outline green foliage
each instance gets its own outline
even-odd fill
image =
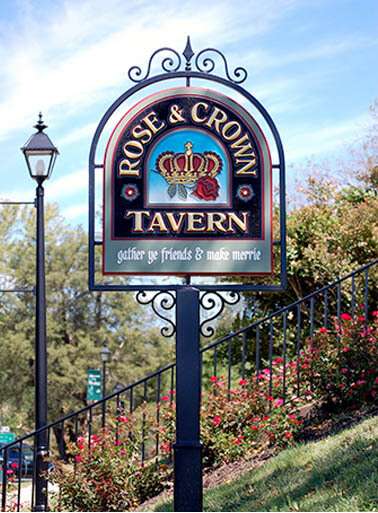
[[[322,168],[325,164],[309,165],[303,171],[303,175],[308,177],[302,186],[303,204],[289,209],[287,216],[287,266],[288,288],[283,294],[256,294],[259,301],[257,316],[263,316],[279,307],[297,300],[340,277],[377,258],[378,250],[378,99],[371,109],[373,123],[362,144],[353,152],[350,160],[342,165],[342,173],[337,177],[337,170],[331,169],[325,173]],[[256,296],[255,294],[245,294],[245,311],[242,319],[235,319],[234,328],[248,324]],[[378,302],[378,270],[373,268],[369,278],[369,296],[373,305]],[[342,300],[346,305],[350,305],[350,292],[342,291]],[[275,238],[279,239],[278,224],[274,224]],[[355,286],[357,291],[362,290],[363,285],[362,281]],[[280,262],[277,254],[276,263]]]
[[[101,367],[99,351],[106,340],[112,353],[112,360],[108,367],[107,391],[111,391],[116,383],[129,383],[161,365],[171,358],[169,345],[160,337],[158,327],[148,307],[140,307],[131,293],[89,293],[87,282],[87,235],[81,227],[72,227],[66,224],[54,206],[48,205],[46,211],[46,267],[47,323],[49,379],[48,386],[50,420],[54,420],[60,416],[86,404],[86,369]],[[8,424],[20,434],[31,429],[34,406],[34,298],[32,294],[0,294],[0,331],[2,335],[0,358],[1,415],[3,424]],[[33,287],[35,283],[35,213],[33,208],[3,207],[0,211],[0,245],[1,249],[0,276],[13,287]]]

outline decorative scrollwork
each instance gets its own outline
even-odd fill
[[[176,328],[175,324],[168,315],[164,315],[165,312],[168,312],[174,308],[176,304],[176,299],[174,294],[168,291],[161,291],[154,293],[148,293],[145,291],[139,291],[136,295],[137,302],[142,305],[151,305],[152,309],[157,316],[168,324],[168,326],[163,326],[160,330],[161,335],[168,339],[176,333]]]
[[[238,67],[233,70],[232,75],[230,75],[227,60],[223,53],[216,49],[212,48],[206,48],[199,52],[196,57],[195,61],[195,65],[198,71],[205,73],[211,73],[214,69],[216,65],[214,59],[205,54],[214,53],[220,56],[223,61],[225,69],[225,73],[228,79],[232,82],[236,83],[240,83],[244,82],[247,78],[248,74],[245,68],[241,67]]]
[[[161,60],[161,67],[164,72],[171,73],[179,71],[182,65],[186,72],[190,72],[192,69],[191,59],[196,55],[192,48],[189,35],[183,53],[184,60],[176,50],[169,47],[164,47],[157,50],[151,55],[148,63],[147,70],[143,77],[141,67],[137,66],[133,66],[129,69],[128,74],[129,79],[136,83],[145,81],[150,75],[153,60],[159,54],[164,52],[170,54]],[[208,55],[215,54],[220,57],[224,65],[226,75],[229,81],[239,84],[243,82],[247,79],[248,74],[245,68],[241,67],[237,67],[230,73],[226,57],[222,52],[214,48],[207,48],[200,51],[196,56],[194,66],[197,71],[208,74],[212,73],[215,68],[216,63],[213,57]]]
[[[128,76],[130,80],[136,83],[142,82],[148,78],[150,74],[152,63],[156,55],[163,52],[169,52],[171,55],[163,58],[161,62],[161,66],[164,71],[168,73],[175,72],[179,70],[181,65],[182,60],[180,54],[175,50],[169,47],[164,47],[155,51],[150,57],[145,75],[141,77],[142,73],[142,69],[138,66],[132,66],[128,72]]]
[[[215,328],[210,323],[222,313],[226,305],[232,306],[237,304],[240,300],[241,296],[238,292],[232,292],[224,293],[208,291],[201,295],[200,300],[200,305],[205,311],[211,314],[203,320],[200,325],[200,332],[202,336],[207,337],[213,336],[215,332]]]

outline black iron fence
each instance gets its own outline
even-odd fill
[[[294,359],[300,363],[299,356],[309,338],[320,328],[330,327],[334,320],[346,312],[353,317],[358,315],[368,322],[370,312],[377,305],[378,259],[255,322],[201,348],[202,362],[202,385],[204,389],[215,379],[221,379],[229,395],[236,384],[246,377],[258,380],[261,373],[265,374],[268,395],[272,394],[275,362],[279,359],[282,364],[279,393],[284,402],[293,398],[293,388],[298,398],[302,393],[301,364],[296,364],[294,374],[290,364]],[[42,431],[47,432],[48,450],[46,468],[48,473],[54,468],[54,461],[64,461],[73,467],[78,463],[69,447],[79,440],[89,451],[96,440],[96,435],[108,430],[117,442],[120,431],[129,417],[134,417],[134,423],[128,427],[130,436],[138,447],[140,464],[163,459],[167,462],[172,459],[171,450],[162,452],[160,425],[161,419],[161,404],[174,402],[175,378],[175,364],[171,363],[97,402],[59,419],[40,430],[26,435],[0,448],[1,488],[1,511],[13,511],[30,510],[34,506],[36,446],[36,437]],[[46,510],[52,493],[59,501],[59,491],[48,480],[46,494]],[[290,379],[290,397],[287,396]]]

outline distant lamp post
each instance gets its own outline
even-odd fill
[[[102,419],[102,425],[103,429],[105,426],[106,408],[106,404],[104,400],[104,399],[106,395],[106,367],[109,362],[110,362],[111,358],[111,352],[107,346],[107,344],[105,341],[100,353],[102,364]]]
[[[46,331],[46,300],[45,277],[45,247],[44,224],[44,193],[43,182],[50,177],[58,154],[58,150],[44,131],[47,127],[42,120],[42,115],[40,112],[38,123],[34,126],[38,131],[33,134],[21,149],[25,157],[30,175],[37,183],[35,204],[36,208],[36,286],[35,290],[36,300],[35,380],[35,429],[39,430],[47,424],[47,354]],[[47,503],[47,466],[46,457],[48,453],[48,446],[47,433],[44,429],[36,434],[36,470],[34,511],[45,511]]]
[[[117,394],[117,399],[116,397],[117,403],[117,416],[124,414],[125,410],[125,403],[122,399],[121,401],[119,394],[126,388],[125,385],[121,384],[122,383],[118,383],[114,386],[113,390],[113,394]]]

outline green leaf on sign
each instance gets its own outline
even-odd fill
[[[168,193],[171,198],[173,198],[175,196],[176,192],[176,184],[171,184],[168,188]]]
[[[187,197],[187,191],[184,185],[179,184],[181,185],[178,185],[178,192],[180,197],[184,199],[188,198]]]

